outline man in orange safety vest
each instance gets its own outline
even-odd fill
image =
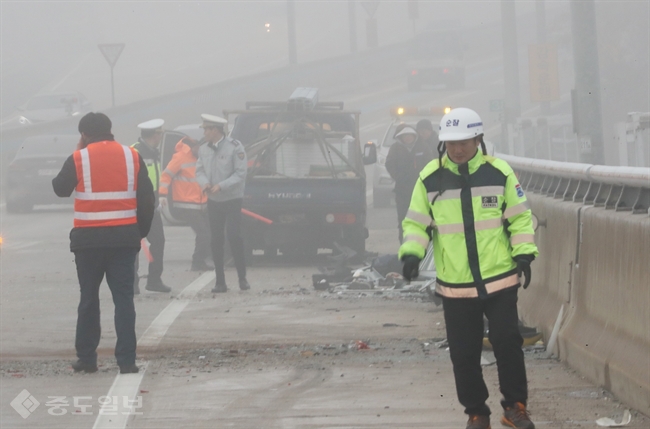
[[[206,207],[207,197],[196,180],[196,164],[199,142],[187,136],[178,142],[175,148],[176,152],[162,173],[160,178],[159,199],[162,207],[173,207],[175,215],[189,224],[196,236],[191,268],[192,271],[208,271],[215,268],[207,263],[206,259],[211,258],[210,241],[211,240]],[[172,200],[170,205],[169,198],[170,191]]]

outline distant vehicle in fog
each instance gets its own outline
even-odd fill
[[[9,213],[30,212],[35,204],[59,204],[63,202],[73,202],[72,198],[62,199],[56,196],[52,190],[51,180],[57,175],[66,159],[73,153],[79,140],[79,135],[47,135],[27,138],[18,150],[15,157],[8,167],[6,179],[6,208]]]
[[[449,22],[436,22],[429,25],[425,32],[416,36],[410,45],[411,52],[407,72],[408,90],[413,91],[419,90],[424,86],[443,86],[449,89],[463,89],[465,85],[465,65],[464,54],[465,46],[462,33],[459,26]]]
[[[62,93],[49,93],[36,95],[30,99],[24,104],[16,108],[16,112],[10,117],[3,121],[3,126],[23,126],[65,118],[71,116],[76,116],[84,114],[92,110],[92,105],[84,95],[79,92],[64,92]]]

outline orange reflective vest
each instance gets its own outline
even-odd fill
[[[78,178],[74,206],[74,227],[99,227],[129,225],[137,223],[137,203],[136,196],[138,175],[140,166],[138,153],[133,149],[113,141],[103,141],[90,144],[85,148],[74,152],[73,157]]]
[[[159,193],[160,196],[168,196],[170,184],[172,188],[173,207],[177,208],[198,209],[207,202],[207,197],[196,180],[196,157],[192,152],[191,148],[181,140],[175,145],[176,152],[164,170],[161,175]]]

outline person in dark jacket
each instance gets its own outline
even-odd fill
[[[65,162],[60,172],[52,181],[54,192],[60,197],[69,197],[75,190],[74,217],[74,226],[70,233],[70,249],[74,253],[81,295],[79,303],[75,345],[78,359],[72,366],[75,372],[97,372],[97,349],[101,336],[99,294],[99,287],[105,275],[115,303],[115,328],[117,336],[115,355],[121,373],[137,373],[139,369],[135,363],[136,354],[135,311],[133,299],[134,264],[141,240],[150,230],[155,208],[155,199],[152,185],[147,174],[147,168],[143,160],[135,150],[115,142],[111,130],[111,121],[105,114],[91,112],[81,118],[78,128],[81,136],[77,149]]]
[[[391,177],[395,182],[395,188],[394,188],[398,222],[399,240],[402,244],[403,233],[402,226],[402,221],[406,216],[411,199],[411,195],[420,171],[434,158],[433,153],[427,145],[419,140],[416,130],[409,125],[397,128],[394,138],[397,140],[390,148],[386,158],[385,167]]]
[[[432,122],[428,119],[421,119],[416,125],[416,130],[418,134],[418,140],[427,145],[431,151],[434,155],[437,151],[439,142],[438,133],[434,130]]]

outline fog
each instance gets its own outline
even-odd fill
[[[288,64],[287,5],[285,1],[190,2],[68,2],[51,1],[47,2],[2,2],[1,82],[3,118],[35,94],[76,90],[86,95],[97,111],[111,106],[110,69],[97,47],[98,43],[125,43],[125,48],[114,69],[116,104],[120,105],[202,86],[232,78],[284,67]],[[611,142],[614,123],[625,120],[628,111],[649,111],[648,66],[648,2],[598,1],[596,7],[604,139]],[[501,56],[504,48],[500,30],[502,2],[497,1],[463,2],[419,1],[419,16],[414,25],[409,18],[407,1],[380,1],[376,13],[379,47],[407,41],[434,23],[443,20],[455,23],[466,31],[466,64]],[[297,1],[295,5],[298,64],[350,54],[348,1]],[[570,6],[568,1],[545,2],[547,41],[558,46],[560,91],[564,98],[556,110],[571,111],[566,96],[574,86]],[[535,1],[516,1],[520,89],[522,107],[530,106],[527,46],[536,42]],[[369,51],[366,41],[366,22],[368,15],[361,4],[374,2],[356,2],[357,44],[360,53]],[[404,67],[386,57],[385,68]],[[482,88],[483,83],[468,81],[468,86]],[[490,98],[504,98],[503,94],[491,92]],[[610,149],[608,157],[616,155]]]
[[[2,3],[2,114],[39,91],[77,89],[85,93],[99,109],[110,103],[109,69],[96,45],[100,43],[125,43],[126,47],[114,71],[119,103],[127,103],[145,97],[176,91],[217,81],[221,79],[286,65],[288,59],[286,1],[190,2],[52,2],[40,3]],[[298,1],[296,5],[296,21],[298,61],[303,62],[349,53],[348,5],[346,1]],[[421,2],[418,27],[423,28],[433,19],[456,19],[470,17],[468,25],[499,19],[499,8],[486,2],[458,5],[447,2]],[[378,21],[380,46],[402,41],[414,35],[404,2],[380,2],[376,15]],[[365,23],[367,16],[363,8],[357,4],[358,43],[360,49],[365,49]],[[270,32],[266,32],[265,23],[271,23]]]

